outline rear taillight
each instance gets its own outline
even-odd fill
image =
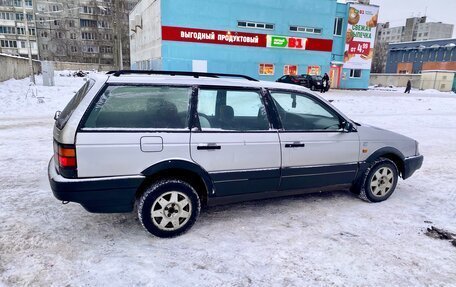
[[[54,154],[55,162],[58,168],[59,172],[62,176],[72,178],[77,177],[76,149],[74,145],[61,144],[57,142],[54,142]]]

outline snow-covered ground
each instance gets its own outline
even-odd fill
[[[77,78],[56,77],[56,87],[37,86],[38,95],[45,102],[40,104],[36,98],[26,96],[28,80],[11,80],[0,84],[0,285],[11,286],[456,286],[456,248],[447,241],[428,238],[423,232],[432,225],[456,233],[456,95],[422,92],[405,95],[400,92],[360,91],[332,91],[324,96],[354,120],[379,126],[410,136],[420,141],[425,160],[424,167],[409,180],[400,182],[395,194],[384,203],[368,204],[345,192],[300,196],[238,204],[206,209],[188,234],[172,239],[160,239],[151,236],[141,228],[135,214],[90,214],[77,204],[63,205],[53,197],[47,179],[47,163],[52,154],[52,131],[54,111],[63,107],[83,81]]]

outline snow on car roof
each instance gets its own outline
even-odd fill
[[[304,92],[308,92],[308,89],[295,85],[266,81],[251,81],[244,79],[225,77],[216,78],[203,76],[196,78],[192,76],[181,76],[159,75],[148,75],[128,74],[115,77],[117,76],[104,75],[101,77],[106,77],[107,83],[124,84],[156,84],[179,85],[196,85],[219,86],[245,87],[250,88],[258,88],[281,89],[294,90]]]

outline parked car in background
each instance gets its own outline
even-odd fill
[[[312,90],[313,91],[317,90],[319,91],[322,89],[323,85],[323,77],[319,75],[310,75],[304,74],[300,76],[303,77],[305,79],[306,87]],[[328,91],[330,87],[329,88],[329,84],[326,88],[326,91]]]
[[[313,75],[304,74],[300,75],[285,75],[278,79],[277,82],[292,84],[293,84],[305,87],[311,89],[312,91],[321,90],[323,85],[323,77],[319,75]],[[330,87],[330,85],[326,86],[326,91],[328,91]]]
[[[295,75],[284,75],[275,82],[278,82],[292,84],[299,85],[304,87],[308,87],[307,83],[308,81],[306,77]]]
[[[54,129],[54,155],[48,166],[49,180],[55,197],[64,202],[78,202],[89,212],[132,212],[137,205],[138,219],[146,230],[159,237],[177,236],[190,228],[196,220],[202,206],[306,193],[349,189],[367,202],[380,202],[389,198],[395,190],[400,175],[405,180],[423,165],[416,140],[389,131],[354,122],[322,98],[306,89],[297,85],[258,81],[247,76],[204,73],[148,71],[118,71],[91,77],[61,113],[57,113]]]

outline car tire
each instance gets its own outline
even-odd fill
[[[371,164],[364,173],[358,186],[353,191],[357,193],[361,199],[370,202],[381,202],[389,198],[394,192],[398,182],[399,174],[396,164],[391,160],[384,158],[380,158]]]
[[[198,194],[192,186],[186,182],[178,179],[163,179],[152,184],[144,193],[139,200],[138,209],[138,217],[143,227],[149,232],[157,237],[166,238],[174,237],[183,234],[191,228],[199,216],[201,205]]]

